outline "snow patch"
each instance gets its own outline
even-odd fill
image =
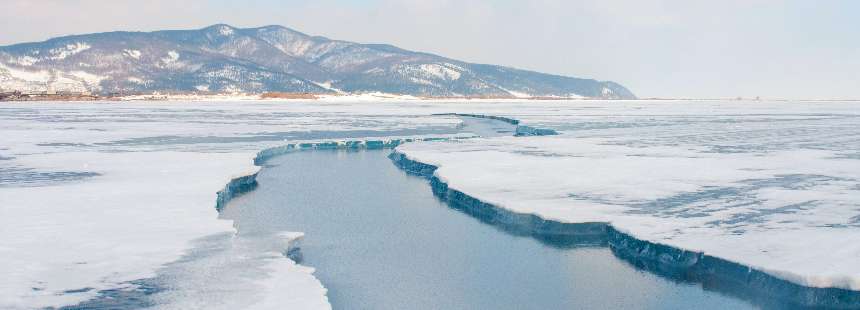
[[[223,87],[222,87],[221,91],[229,93],[239,93],[243,90],[241,88],[234,84],[229,84]]]
[[[10,77],[16,79],[31,82],[45,83],[49,81],[52,77],[52,75],[49,71],[45,70],[32,71],[26,70],[15,69],[4,65],[5,64],[0,63],[0,70],[6,71]]]
[[[529,98],[533,97],[533,96],[527,93],[519,92],[510,90],[497,85],[495,86],[502,90],[517,98]]]
[[[168,68],[173,69],[182,68],[184,65],[184,63],[178,60],[181,58],[181,54],[174,50],[172,50],[167,52],[165,56],[159,59],[157,66],[161,68]]]
[[[82,71],[73,71],[68,73],[70,75],[85,82],[88,88],[95,89],[100,89],[100,82],[108,78],[107,76],[102,76]]]
[[[424,79],[413,77],[408,78],[414,83],[419,84],[437,87],[437,85],[432,81],[425,79]]]
[[[434,77],[439,79],[448,80],[459,80],[462,74],[458,71],[448,67],[449,64],[444,65],[436,64],[423,64],[419,66],[421,70]]]
[[[55,60],[61,60],[66,58],[77,54],[87,50],[91,48],[89,44],[81,42],[75,42],[77,43],[67,45],[63,47],[49,50],[50,59]]]
[[[333,87],[333,81],[327,81],[325,82],[311,82],[318,86],[328,90],[333,91],[340,94],[344,94],[345,92],[339,89]]]
[[[12,68],[0,63],[0,88],[12,90],[18,90],[27,92],[56,91],[63,91],[82,92],[101,89],[100,82],[108,78],[107,77],[94,74],[83,71],[75,71],[67,72],[59,71],[37,70],[39,71]]]
[[[218,32],[223,36],[230,36],[234,34],[234,29],[228,26],[224,25],[223,25],[219,27],[218,28]]]
[[[292,43],[288,45],[282,44],[278,44],[277,47],[282,51],[291,56],[302,56],[308,52],[314,45],[314,42],[307,40],[297,40],[289,43]]]
[[[20,56],[22,57],[12,58],[10,62],[23,66],[31,66],[39,62],[41,60],[40,59],[30,56]]]
[[[165,65],[172,64],[178,61],[180,57],[180,54],[176,51],[172,50],[170,51],[169,51],[165,57],[161,58],[161,60]]]
[[[603,87],[601,93],[604,97],[610,96],[614,94],[614,92],[610,89],[606,87]]]
[[[144,79],[136,77],[128,77],[126,80],[131,83],[140,84],[140,85],[144,85],[147,83]]]
[[[139,60],[142,54],[141,51],[137,50],[129,49],[124,49],[123,51],[123,55],[124,55],[131,58]]]

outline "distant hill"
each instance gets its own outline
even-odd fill
[[[93,92],[98,93],[146,93],[155,91],[210,92],[289,92],[334,93],[379,92],[420,96],[547,97],[587,97],[613,99],[635,99],[632,92],[617,83],[547,74],[500,66],[468,63],[430,54],[404,50],[390,45],[354,43],[307,35],[282,26],[241,29],[221,24],[197,30],[181,30],[146,32],[113,32],[61,37],[38,43],[26,43],[0,47],[0,90]]]

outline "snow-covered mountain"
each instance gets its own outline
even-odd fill
[[[268,91],[325,93],[340,92],[379,92],[428,96],[486,96],[515,97],[534,96],[589,97],[616,99],[636,98],[631,91],[616,83],[553,75],[499,66],[469,63],[430,54],[404,50],[390,45],[354,43],[307,35],[282,26],[272,26],[242,29],[220,24],[197,30],[142,32],[113,32],[62,37],[36,43],[26,43],[0,47],[0,91],[87,91],[100,93],[168,91],[241,92],[259,93]]]

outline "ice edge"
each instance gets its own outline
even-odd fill
[[[218,191],[215,208],[220,213],[229,201],[238,196],[256,188],[257,184],[256,178],[262,166],[268,159],[294,151],[311,150],[350,150],[373,149],[391,149],[404,143],[416,141],[440,141],[452,139],[461,139],[470,137],[428,137],[424,138],[399,138],[375,140],[340,140],[313,142],[293,143],[264,149],[258,152],[254,158],[253,163],[255,167],[254,171],[231,179],[222,190]]]
[[[807,286],[752,267],[696,251],[687,250],[639,239],[614,227],[609,223],[598,222],[580,223],[569,223],[545,219],[535,214],[514,212],[503,207],[484,202],[465,193],[449,187],[446,182],[435,174],[437,166],[421,162],[396,149],[389,156],[396,166],[405,171],[428,179],[434,194],[454,207],[471,213],[483,221],[488,222],[516,235],[528,235],[543,242],[563,240],[573,237],[579,245],[582,239],[593,240],[594,246],[605,242],[616,256],[642,269],[667,277],[700,283],[704,286],[747,299],[776,299],[807,307],[824,307],[842,309],[854,309],[860,306],[860,292],[836,287],[817,287]]]
[[[253,160],[254,170],[233,178],[217,194],[215,209],[220,213],[233,198],[253,190],[258,186],[257,177],[264,163],[270,158],[296,151],[311,150],[350,150],[373,149],[391,149],[404,143],[416,141],[440,141],[454,139],[462,139],[471,137],[426,137],[422,138],[398,138],[375,140],[346,140],[313,142],[293,143],[264,149],[258,152]],[[303,233],[291,233],[282,235],[287,239],[287,246],[283,251],[285,258],[290,259],[297,263],[301,262],[301,239],[305,237]],[[326,295],[326,303],[330,305]]]
[[[260,167],[270,158],[295,151],[308,150],[335,150],[394,149],[389,157],[401,170],[429,179],[433,193],[453,206],[491,218],[485,219],[511,233],[531,236],[543,242],[554,244],[560,240],[573,236],[577,245],[608,245],[615,255],[638,267],[657,274],[704,284],[715,281],[739,286],[733,289],[721,288],[716,290],[748,298],[751,292],[772,299],[786,300],[805,307],[852,308],[860,307],[860,292],[841,288],[807,286],[788,278],[782,278],[773,273],[696,251],[687,250],[639,239],[614,227],[608,222],[569,223],[545,219],[536,214],[518,213],[499,206],[484,202],[465,193],[448,187],[447,183],[435,175],[437,166],[417,161],[398,151],[396,147],[407,142],[424,141],[442,141],[467,137],[434,137],[373,140],[356,140],[292,143],[259,151],[253,161],[255,166]],[[259,169],[255,172],[233,178],[217,195],[216,209],[220,212],[231,199],[256,188]],[[531,136],[558,135],[555,130],[522,125],[518,119],[488,115],[452,113],[437,114],[498,120],[517,126],[515,136]],[[299,251],[297,247],[285,249],[289,252]]]
[[[436,115],[443,116],[448,115],[452,116],[467,117],[489,119],[500,121],[516,126],[515,132],[514,136],[535,136],[558,135],[558,132],[552,129],[531,127],[531,126],[522,125],[520,121],[516,119],[505,117],[488,115],[476,114],[450,113],[444,113],[442,114],[433,114]]]

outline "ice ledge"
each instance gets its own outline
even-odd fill
[[[258,152],[254,158],[255,169],[246,173],[233,178],[225,185],[224,189],[217,192],[216,209],[220,213],[230,200],[237,196],[255,189],[258,183],[256,179],[262,164],[273,157],[289,153],[294,151],[311,150],[339,150],[384,149],[390,149],[407,142],[422,141],[442,141],[452,139],[461,139],[470,137],[459,137],[441,137],[407,138],[399,138],[372,140],[344,140],[312,142],[292,143],[280,146],[268,148]]]
[[[225,187],[225,188],[217,192],[216,207],[217,212],[221,212],[228,202],[235,197],[252,190],[257,186],[256,178],[259,172],[259,166],[255,166],[258,167],[252,172],[247,173],[247,174],[232,178]]]
[[[400,138],[369,140],[341,140],[310,142],[292,143],[265,149],[258,152],[253,160],[255,168],[230,180],[223,189],[217,192],[217,196],[215,208],[219,212],[235,197],[255,189],[258,183],[256,179],[261,167],[265,162],[273,157],[296,151],[309,150],[351,150],[374,149],[392,149],[404,143],[419,141],[442,141],[454,139],[465,139],[473,137],[456,136],[452,137],[433,137],[411,138]]]
[[[615,255],[642,269],[681,281],[700,283],[706,288],[729,294],[739,298],[772,304],[776,301],[782,306],[786,303],[791,306],[854,309],[860,307],[860,291],[829,287],[814,287],[786,279],[777,272],[762,270],[699,252],[681,249],[640,239],[617,229],[609,223],[570,223],[544,219],[535,214],[517,213],[499,206],[487,203],[448,186],[447,182],[435,175],[438,166],[418,161],[395,149],[389,157],[398,167],[409,173],[428,178],[435,195],[449,203],[454,208],[462,210],[484,222],[501,228],[508,233],[529,236],[549,245],[560,247],[608,245]]]
[[[341,140],[312,142],[292,143],[280,146],[265,149],[257,153],[254,159],[255,165],[262,165],[264,162],[273,157],[296,151],[309,150],[350,150],[383,149],[392,149],[404,143],[422,141],[428,142],[433,141],[442,141],[473,138],[472,136],[454,136],[450,137],[431,137],[409,138],[397,138],[369,140]]]
[[[488,115],[478,114],[449,113],[444,113],[442,114],[433,114],[436,115],[444,115],[489,119],[500,121],[516,126],[515,132],[514,136],[537,136],[558,135],[558,132],[552,129],[531,127],[531,126],[522,125],[520,121],[512,118]]]
[[[447,137],[396,138],[376,140],[347,140],[292,143],[281,146],[268,148],[258,152],[253,160],[254,168],[231,179],[222,190],[217,192],[217,198],[215,207],[218,212],[222,211],[233,198],[253,190],[257,187],[257,176],[263,164],[272,157],[296,151],[309,150],[349,150],[393,148],[404,143],[416,141],[440,141],[454,139],[472,138],[461,136]],[[313,269],[295,265],[291,263],[300,263],[302,259],[301,244],[303,233],[284,233],[279,236],[281,241],[274,251],[279,252],[291,261],[290,264],[285,263],[277,264],[276,272],[289,273],[303,270],[312,277]],[[301,279],[285,277],[285,275],[273,275],[264,285],[268,288],[278,288],[284,286],[281,282],[291,282],[302,281]],[[282,307],[283,298],[276,298],[274,303],[269,300],[263,300],[253,306],[254,309],[276,309]],[[314,301],[315,308],[331,308],[325,295],[326,288],[317,280],[323,291],[322,301]],[[316,296],[296,296],[296,300],[286,300],[302,305],[307,304],[299,299],[313,299]]]

